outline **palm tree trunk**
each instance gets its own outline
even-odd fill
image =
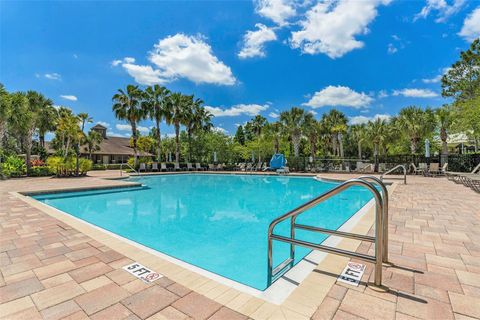
[[[134,167],[136,168],[138,160],[137,147],[137,136],[136,123],[135,121],[131,121],[132,133],[133,142],[134,158]]]
[[[339,154],[340,158],[343,158],[344,156],[343,145],[342,134],[340,133],[338,134],[339,148]]]
[[[275,152],[276,154],[279,153],[279,141],[277,137],[275,137],[274,142],[275,140],[274,145]]]
[[[358,159],[360,159],[361,161],[362,157],[362,150],[361,141],[359,141],[357,142],[358,154]]]
[[[28,137],[27,135],[25,143],[26,155],[26,175],[28,176],[31,170],[31,156],[32,142],[33,130],[29,130]]]
[[[175,137],[176,144],[176,148],[175,152],[176,162],[178,165],[179,161],[179,146],[180,144],[179,139],[179,135],[180,127],[179,123],[175,123],[175,131],[176,139]]]
[[[161,162],[161,136],[160,125],[160,121],[156,120],[156,127],[158,139],[157,142],[157,161]]]
[[[292,140],[294,151],[294,156],[297,157],[299,156],[300,137],[300,136],[295,134],[295,135],[292,136]]]
[[[39,132],[39,142],[41,147],[44,148],[45,146],[45,133],[41,132],[40,134]]]
[[[79,174],[79,162],[80,150],[80,146],[78,142],[77,141],[75,153],[76,153],[76,170],[75,174],[78,178]]]
[[[378,151],[379,147],[378,143],[374,143],[374,172],[378,172]]]
[[[417,149],[417,143],[415,139],[411,139],[411,144],[410,149],[411,147],[411,153],[414,154],[415,154],[415,153]]]
[[[191,130],[187,130],[188,137],[188,141],[189,157],[189,161],[191,161],[192,157],[192,149],[191,145],[192,147],[191,141],[192,135]]]

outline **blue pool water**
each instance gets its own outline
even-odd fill
[[[127,188],[97,191],[65,193],[34,196],[34,198],[69,214],[163,253],[257,289],[264,290],[267,286],[267,232],[270,221],[333,187],[336,183],[320,182],[309,177],[262,176],[251,175],[180,174],[172,175],[135,177],[130,180],[144,184],[147,188]],[[304,213],[297,218],[298,223],[333,229],[337,229],[372,198],[368,190],[358,187],[352,187]],[[289,253],[288,244],[274,242],[273,252],[275,265],[287,258]],[[327,236],[299,230],[295,233],[299,239],[321,243]],[[288,220],[277,226],[276,233],[288,235]],[[303,248],[296,248],[297,262],[310,251]]]

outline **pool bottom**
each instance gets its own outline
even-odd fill
[[[25,201],[51,216],[71,225],[83,233],[121,253],[134,260],[139,259],[134,257],[134,253],[128,245],[132,246],[174,264],[175,265],[212,280],[219,284],[263,300],[279,305],[283,303],[289,296],[325,258],[328,254],[322,252],[316,251],[311,252],[269,287],[263,291],[254,288],[193,265],[128,239],[109,231],[55,208],[29,197],[14,193]],[[341,226],[338,230],[347,232],[350,231],[358,224],[359,220],[367,216],[373,217],[373,199],[366,204]],[[165,269],[165,262],[155,268],[155,263],[152,268],[173,280],[185,286],[189,287],[188,283],[185,283],[182,278],[178,278],[175,273]],[[339,245],[342,239],[334,236],[330,236],[322,243],[325,245],[335,247]],[[113,241],[101,241],[105,238],[105,234],[121,242],[113,247]],[[199,289],[190,287],[191,290]],[[152,265],[152,260],[148,262]],[[336,279],[332,278],[334,283]]]

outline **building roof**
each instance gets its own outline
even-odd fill
[[[97,123],[96,125],[91,128],[91,130],[94,129],[100,129],[105,130],[108,128],[102,125]]]

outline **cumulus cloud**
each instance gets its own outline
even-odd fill
[[[107,128],[110,128],[110,123],[102,121],[97,121],[99,122],[95,123],[103,126]]]
[[[61,75],[57,73],[46,73],[45,75],[44,73],[44,77],[50,80],[61,80]]]
[[[392,118],[391,117],[389,114],[376,114],[373,116],[369,117],[360,115],[358,116],[354,116],[349,118],[349,122],[351,125],[364,124],[369,122],[370,121],[374,121],[377,119],[388,121]]]
[[[430,78],[426,78],[422,79],[422,82],[425,83],[429,84],[434,83],[438,83],[440,82],[443,75],[447,73],[450,69],[448,66],[447,68],[443,68],[439,74],[434,77]]]
[[[122,131],[131,131],[132,129],[131,125],[127,124],[116,124],[115,127],[117,130]],[[149,128],[147,127],[141,126],[137,126],[137,130],[141,132],[142,133],[147,133],[149,132]]]
[[[382,99],[388,97],[388,94],[386,90],[380,90],[378,93],[377,97],[380,99]]]
[[[268,116],[275,119],[278,118],[279,118],[280,115],[278,113],[274,112],[270,112]]]
[[[79,99],[76,96],[72,95],[60,95],[60,97],[66,100],[72,101],[76,101]]]
[[[399,96],[419,98],[431,98],[436,97],[439,95],[437,93],[429,89],[421,89],[414,88],[410,89],[394,90],[393,93],[394,96]]]
[[[437,17],[435,20],[436,23],[444,22],[451,16],[458,12],[462,8],[466,2],[466,0],[452,0],[450,5],[446,0],[427,0],[425,5],[419,13],[415,15],[414,20],[415,21],[421,18],[426,18],[433,12],[437,12]]]
[[[387,51],[389,54],[393,54],[397,52],[398,52],[398,50],[393,43],[389,43],[387,47]]]
[[[369,117],[360,115],[358,116],[349,117],[349,121],[350,125],[365,124],[369,122],[370,121],[374,121],[377,119],[388,121],[391,119],[391,116],[387,114],[376,114],[373,116]]]
[[[254,26],[258,29],[250,32],[250,30],[244,35],[243,40],[244,41],[243,46],[241,50],[238,54],[238,57],[240,58],[265,57],[264,45],[266,42],[273,41],[277,39],[276,35],[272,28],[267,28],[269,27],[259,23]]]
[[[353,90],[348,87],[342,86],[329,86],[317,92],[310,99],[310,100],[302,105],[308,106],[314,108],[318,108],[326,106],[340,106],[358,108],[368,107],[373,100],[374,99],[362,92],[357,92]]]
[[[296,15],[296,12],[293,0],[258,0],[255,9],[256,13],[275,22],[277,25],[282,26],[286,24],[288,19]]]
[[[227,109],[223,109],[218,107],[206,106],[205,105],[205,109],[212,114],[217,117],[228,117],[244,115],[254,116],[259,114],[259,113],[268,109],[268,105],[248,104],[237,104]]]
[[[374,19],[377,15],[377,7],[381,5],[387,5],[391,0],[367,0],[363,1],[349,0],[340,0],[336,1],[331,0],[318,3],[306,12],[306,19],[300,22],[302,29],[291,33],[290,43],[293,48],[299,48],[303,53],[310,54],[318,54],[323,53],[333,59],[338,58],[351,51],[363,47],[364,43],[354,38],[358,35],[363,35],[369,32],[368,26]]]
[[[480,6],[479,6],[468,15],[465,19],[461,30],[458,34],[460,36],[464,38],[465,40],[470,42],[479,37],[480,37]]]
[[[212,128],[212,131],[220,133],[227,134],[228,132],[227,130],[221,127],[217,126],[216,126]]]
[[[222,85],[232,85],[236,83],[236,79],[233,75],[231,69],[227,66],[214,55],[210,46],[205,41],[204,36],[188,36],[180,33],[160,40],[149,53],[148,59],[153,65],[144,65],[136,64],[135,59],[131,57],[127,57],[122,60],[114,60],[110,63],[113,67],[121,65],[135,80],[139,84],[147,85],[168,83],[180,78],[185,78],[197,84],[204,83]]]

